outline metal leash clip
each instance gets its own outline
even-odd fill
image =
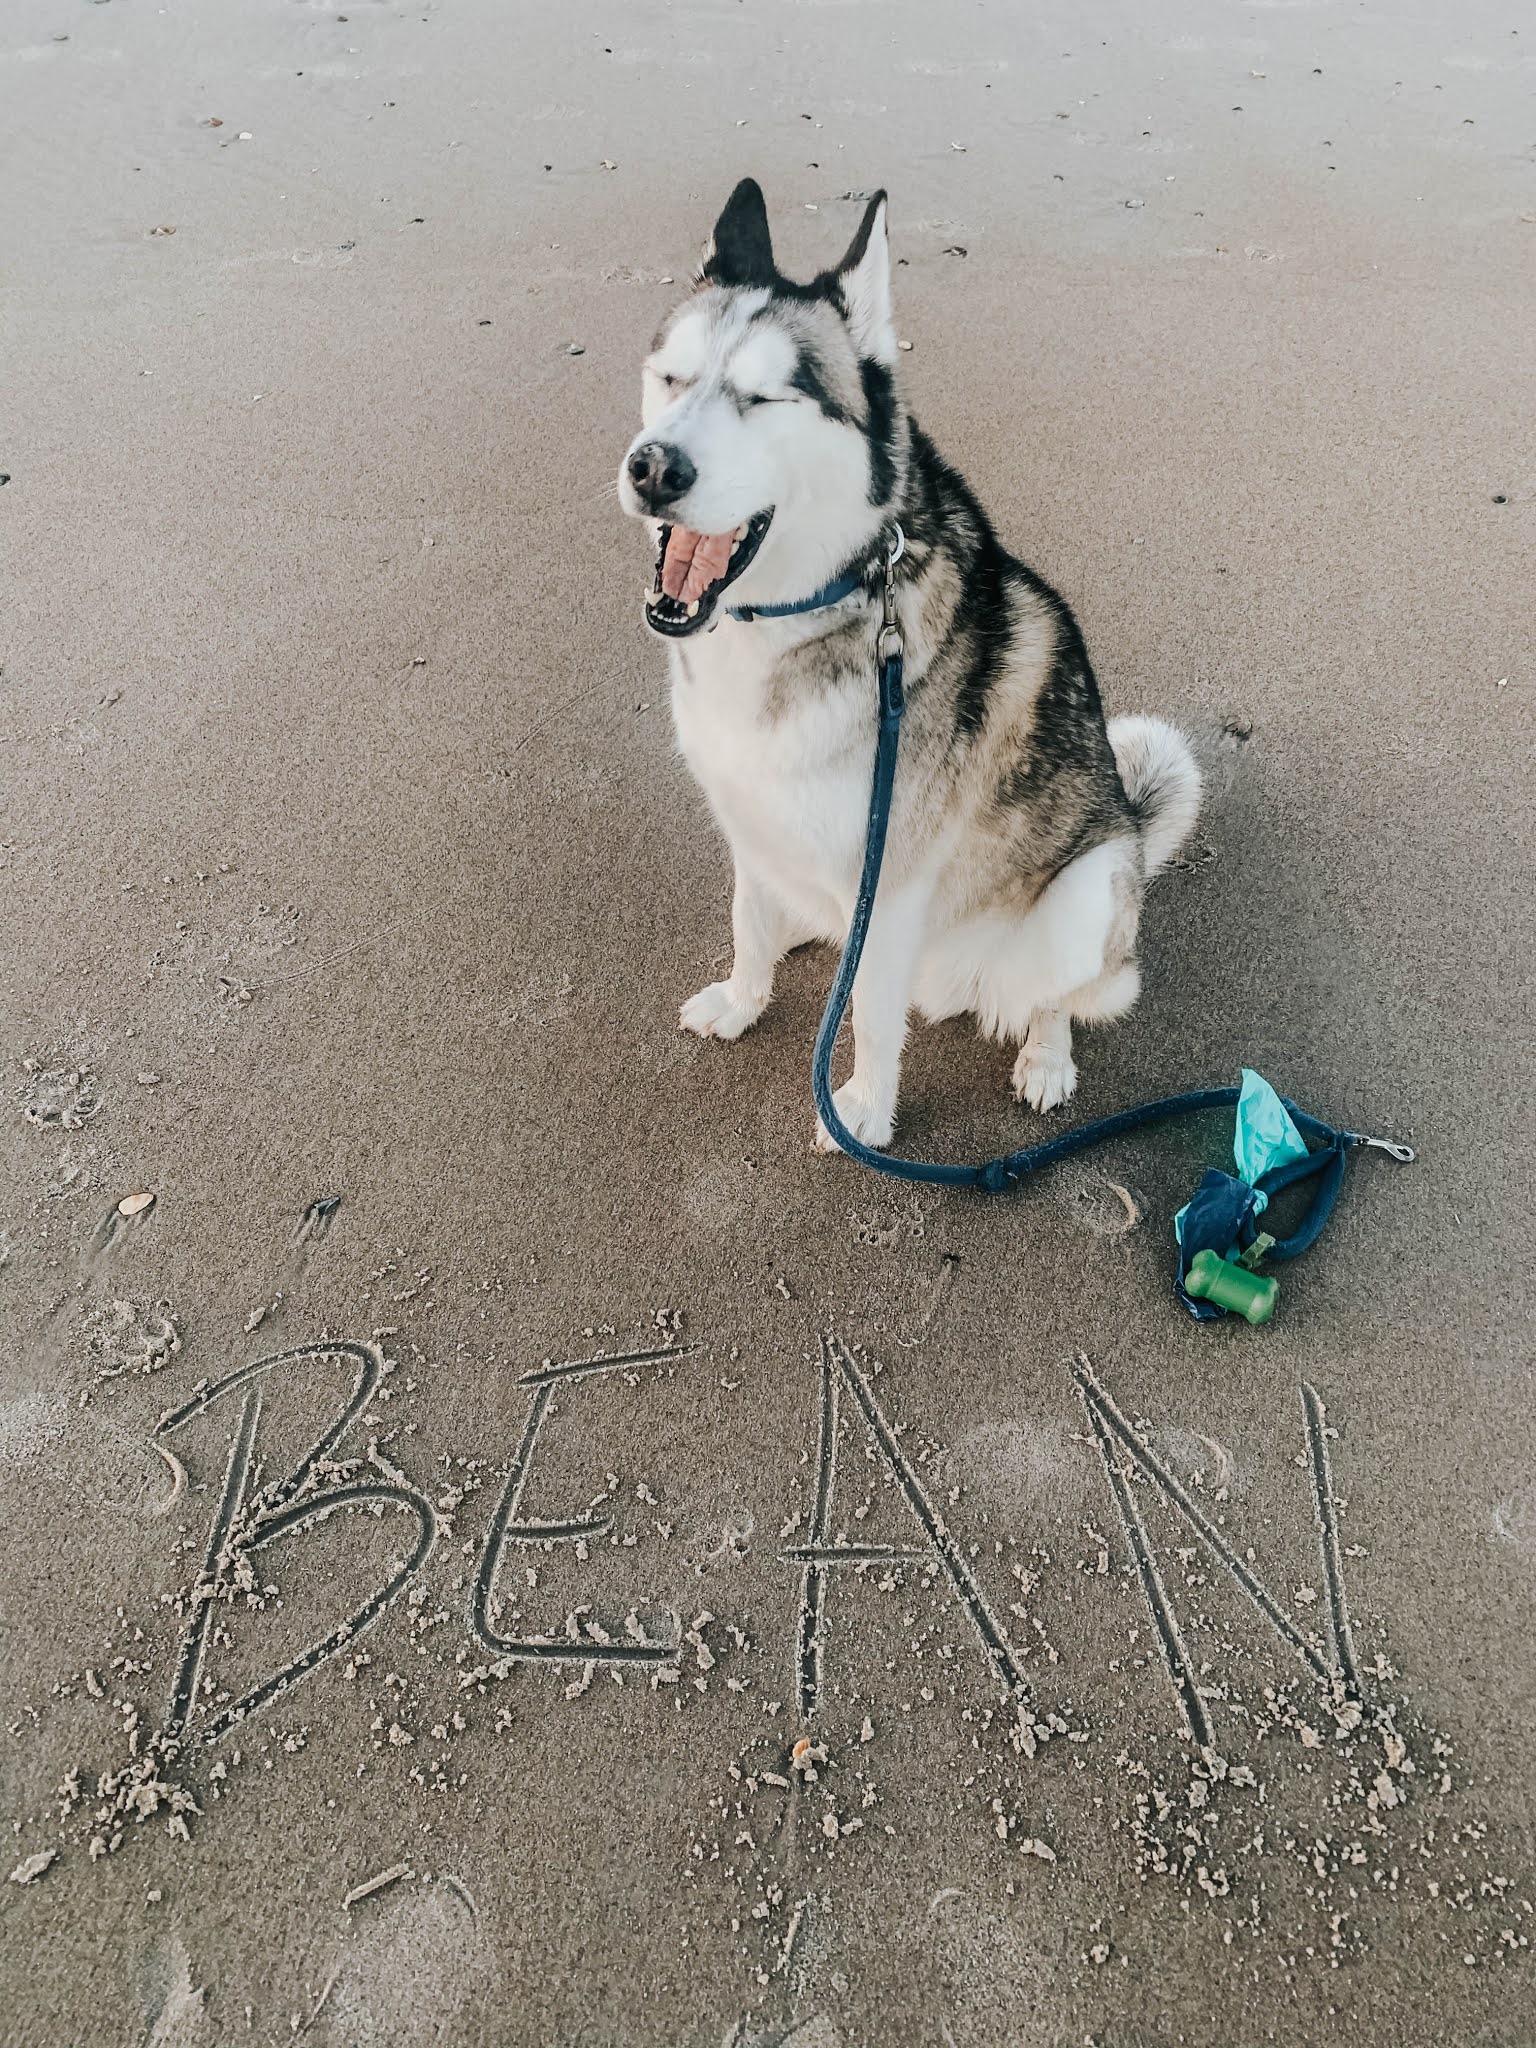
[[[877,658],[882,664],[902,654],[903,642],[896,616],[895,568],[907,549],[905,535],[899,522],[894,522],[894,536],[885,558],[882,624],[877,642]]]
[[[1377,1136],[1360,1135],[1355,1142],[1365,1147],[1382,1150],[1399,1163],[1416,1163],[1416,1154],[1414,1148],[1402,1143]]]

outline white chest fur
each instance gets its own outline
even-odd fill
[[[784,671],[793,644],[770,622],[739,623],[725,619],[712,634],[671,651],[674,721],[684,756],[702,788],[739,864],[752,869],[816,934],[840,939],[851,911],[862,854],[874,749],[874,729],[852,678],[801,680]]]

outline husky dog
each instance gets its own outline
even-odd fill
[[[779,959],[803,942],[845,940],[861,873],[877,727],[877,644],[887,560],[905,540],[894,574],[907,697],[883,876],[853,994],[854,1069],[834,1100],[851,1132],[875,1148],[891,1142],[909,1008],[936,1020],[972,1011],[985,1032],[1017,1045],[1013,1090],[1038,1113],[1067,1102],[1076,1085],[1071,1025],[1122,1017],[1140,993],[1135,944],[1146,882],[1177,849],[1197,817],[1201,780],[1184,737],[1157,718],[1105,719],[1081,632],[1066,602],[1002,547],[977,500],[908,414],[896,389],[885,194],[875,195],[840,266],[800,285],[779,274],[761,189],[747,179],[730,196],[703,257],[695,291],[664,325],[643,368],[643,427],[622,461],[618,489],[625,512],[656,524],[658,552],[646,623],[669,641],[676,733],[735,857],[732,971],[682,1005],[681,1026],[702,1036],[735,1040],[764,1014]]]

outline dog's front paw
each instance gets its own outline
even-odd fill
[[[1012,1082],[1015,1097],[1041,1113],[1046,1113],[1069,1101],[1077,1084],[1077,1069],[1071,1054],[1034,1041],[1027,1041],[1018,1054],[1013,1071]]]
[[[853,1137],[872,1149],[881,1150],[888,1146],[894,1133],[895,1111],[872,1104],[856,1093],[851,1081],[835,1092],[833,1100],[837,1113]],[[839,1146],[819,1117],[813,1142],[816,1149],[828,1153],[840,1151]]]
[[[766,1007],[766,1000],[743,1000],[730,981],[714,983],[699,992],[682,1005],[680,1012],[680,1027],[701,1036],[733,1041],[756,1023]]]

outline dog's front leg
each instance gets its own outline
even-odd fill
[[[840,1118],[856,1138],[875,1149],[888,1145],[894,1132],[901,1062],[913,984],[927,920],[931,889],[926,881],[882,894],[876,902],[852,996],[855,1059],[852,1076],[832,1097]],[[815,1143],[822,1151],[837,1151],[836,1143],[818,1117]]]
[[[680,1009],[680,1026],[701,1036],[734,1041],[759,1020],[771,997],[775,969],[786,948],[786,920],[782,909],[757,876],[737,858],[732,910],[733,962],[729,979],[711,984],[685,1002]]]

